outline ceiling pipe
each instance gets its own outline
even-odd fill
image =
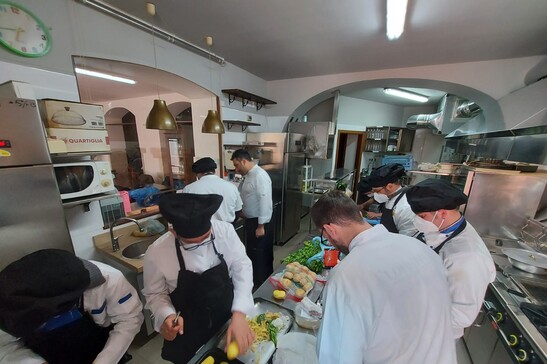
[[[115,7],[98,0],[75,0],[75,1],[93,8],[117,19],[136,27],[149,33],[153,30],[157,36],[180,47],[193,52],[197,54],[210,59],[224,66],[226,63],[225,59],[205,49],[191,43],[168,32],[150,24]]]

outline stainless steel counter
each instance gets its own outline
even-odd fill
[[[268,301],[288,310],[294,316],[294,310],[297,302],[291,299],[287,298],[283,300],[278,300],[273,297],[273,291],[275,288],[269,280],[267,280],[253,293],[253,298]],[[191,364],[199,364],[203,358],[204,354],[217,346],[228,327],[229,321],[219,330],[219,332],[197,351],[195,355],[188,363]],[[308,293],[307,297],[315,303],[319,300],[325,284],[317,281],[312,290]],[[294,322],[289,332],[300,332],[310,334],[316,337],[316,332],[300,327]],[[285,267],[285,265],[280,265],[272,274],[272,276],[282,271]]]

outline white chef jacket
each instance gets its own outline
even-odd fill
[[[452,322],[454,337],[458,338],[462,336],[465,328],[470,326],[476,318],[481,308],[488,285],[495,280],[496,272],[493,260],[483,241],[470,223],[466,222],[466,228],[459,234],[445,244],[439,253],[448,272],[448,280],[452,303]],[[434,248],[440,244],[440,243],[431,247]]]
[[[320,364],[398,363],[403,364],[423,364],[456,363],[455,342],[452,335],[450,319],[450,301],[446,278],[446,270],[434,252],[418,240],[399,234],[389,233],[382,224],[359,233],[349,245],[350,253],[330,272],[323,296],[324,314],[317,341],[317,351]]]
[[[258,224],[265,224],[270,222],[273,210],[272,191],[272,182],[267,172],[257,165],[255,165],[249,170],[240,186],[240,192],[243,203],[243,214],[248,218],[258,218]]]
[[[235,212],[242,210],[242,201],[237,187],[233,184],[220,178],[216,175],[203,175],[200,179],[184,187],[181,193],[206,194],[217,194],[222,196],[223,200],[218,210],[213,214],[212,218],[230,223],[236,220]]]
[[[410,206],[407,200],[406,193],[398,202],[393,211],[393,218],[399,234],[410,236],[414,236],[418,231],[415,227],[413,222],[415,215]],[[385,208],[392,209],[395,202],[400,195],[396,195],[385,204]],[[401,186],[397,191],[401,189]]]
[[[154,328],[158,333],[166,317],[176,312],[168,295],[177,288],[177,280],[180,267],[175,248],[175,236],[170,231],[157,239],[148,249],[144,259],[143,270],[144,287],[142,291],[146,299],[146,308],[150,309],[154,318]],[[231,310],[251,315],[254,305],[252,294],[253,281],[252,264],[245,251],[245,247],[235,232],[233,225],[219,220],[211,220],[215,246],[219,254],[222,254],[228,268],[234,287],[234,297]],[[207,244],[191,251],[180,248],[187,269],[196,273],[201,273],[219,264],[220,260],[214,251],[212,244]]]
[[[96,324],[103,327],[114,326],[110,333],[104,348],[95,359],[94,364],[108,364],[117,363],[128,349],[135,336],[139,332],[143,321],[142,304],[136,291],[119,270],[102,263],[94,261],[90,261],[98,267],[105,279],[105,283],[84,292],[84,310],[89,313]],[[22,363],[26,364],[45,363],[44,359],[24,347],[20,341],[5,332],[0,331],[0,363]]]

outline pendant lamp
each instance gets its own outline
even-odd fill
[[[157,63],[155,43],[154,25],[152,25],[152,36],[154,52],[154,60],[156,76],[156,84],[158,99],[155,99],[153,106],[146,120],[146,128],[149,129],[172,130],[176,129],[176,123],[174,117],[168,109],[165,100],[161,100],[157,80]],[[146,9],[149,15],[154,16],[156,13],[156,9],[155,4],[147,2],[146,5]]]
[[[213,101],[213,97],[211,100],[211,108],[208,112],[207,117],[206,117],[202,126],[202,133],[219,134],[224,134],[225,132],[224,124],[220,119],[218,113],[214,108]],[[208,35],[205,39],[210,51],[209,54],[209,62],[211,66],[211,51],[213,43],[213,38]],[[211,89],[213,88],[212,81],[212,65],[210,70],[211,82]]]

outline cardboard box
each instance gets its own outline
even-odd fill
[[[38,101],[41,116],[46,128],[77,129],[83,129],[106,130],[106,125],[104,115],[103,107],[99,105],[79,103],[61,100],[44,99]]]
[[[71,129],[47,128],[46,130],[49,138],[53,139],[62,140],[65,142],[66,148],[68,153],[95,152],[109,152],[111,149],[107,132],[106,130],[93,130]]]

